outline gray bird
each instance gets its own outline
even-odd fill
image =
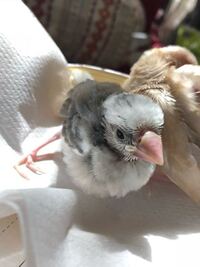
[[[139,189],[147,183],[156,168],[156,164],[163,165],[163,159],[161,135],[164,122],[164,116],[162,111],[158,104],[154,103],[149,97],[137,94],[124,93],[119,85],[112,83],[99,83],[88,79],[71,90],[61,110],[64,121],[62,132],[62,145],[64,156],[64,160],[67,166],[67,171],[72,178],[74,183],[86,193],[93,194],[103,197],[110,196],[122,197],[131,191],[135,191]]]

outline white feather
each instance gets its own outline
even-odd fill
[[[134,94],[122,94],[120,95],[112,95],[105,101],[103,105],[105,118],[108,123],[118,125],[126,128],[135,129],[142,124],[150,124],[158,126],[162,125],[164,121],[164,116],[162,111],[159,105],[153,102],[149,97],[137,94],[133,95]]]
[[[93,171],[87,163],[86,165],[86,160],[85,156],[78,155],[63,141],[63,146],[64,160],[67,165],[67,172],[71,177],[73,181],[80,189],[89,194],[93,194],[102,197],[112,196],[121,197],[125,196],[129,191],[135,191],[139,189],[147,183],[150,177],[153,173],[156,167],[152,164],[147,163],[143,161],[137,161],[135,164],[133,163],[121,161],[114,161],[110,153],[105,151],[104,152],[97,148],[93,149],[92,157],[92,161]]]

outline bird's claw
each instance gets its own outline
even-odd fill
[[[14,167],[15,169],[20,175],[21,176],[26,179],[30,179],[27,176],[20,168],[21,165],[25,165],[28,169],[34,173],[40,175],[45,173],[39,168],[35,166],[35,162],[40,161],[54,159],[55,155],[55,153],[49,153],[42,155],[37,155],[38,151],[42,148],[51,143],[61,138],[61,133],[59,132],[55,134],[45,142],[32,151],[31,153],[26,156],[23,157]]]
[[[29,180],[28,176],[23,172],[20,168],[21,165],[25,165],[28,169],[34,173],[40,175],[45,173],[39,168],[35,166],[35,162],[39,161],[43,159],[45,155],[41,156],[37,156],[37,154],[33,152],[32,153],[24,157],[15,165],[14,164],[14,168],[20,175],[21,176],[26,179]]]
[[[39,161],[39,159],[37,159],[37,155],[36,154],[34,158],[32,155],[29,155],[27,156],[26,167],[32,171],[33,172],[39,175],[44,174],[44,173],[40,168],[36,167],[34,163],[35,161]]]

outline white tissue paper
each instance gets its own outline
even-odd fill
[[[99,199],[74,190],[65,171],[61,154],[57,153],[55,160],[37,163],[46,173],[42,175],[35,175],[24,168],[31,180],[26,180],[19,176],[13,168],[22,153],[30,151],[48,137],[60,129],[59,122],[54,115],[48,93],[58,93],[63,85],[61,73],[66,69],[67,64],[62,54],[54,43],[32,14],[20,0],[0,0],[0,146],[1,150],[0,161],[0,267],[14,267],[18,266],[39,267],[92,267],[173,266],[200,266],[199,250],[200,234],[200,209],[193,203],[173,184],[155,182],[135,193],[130,194],[122,199]],[[54,145],[49,146],[49,151],[60,151],[60,144],[57,140]]]

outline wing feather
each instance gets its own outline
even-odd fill
[[[165,123],[162,135],[164,148],[164,164],[162,170],[171,180],[191,197],[191,198],[200,204],[200,113],[199,104],[192,89],[197,85],[196,78],[192,77],[191,73],[187,75],[182,71],[176,68],[184,64],[196,64],[196,59],[189,51],[183,48],[175,47],[165,47],[167,48],[154,49],[147,51],[131,69],[130,78],[124,83],[124,89],[129,92],[143,94],[149,96],[161,106],[164,113]],[[192,66],[196,69],[198,66]],[[195,86],[193,82],[195,80]]]

